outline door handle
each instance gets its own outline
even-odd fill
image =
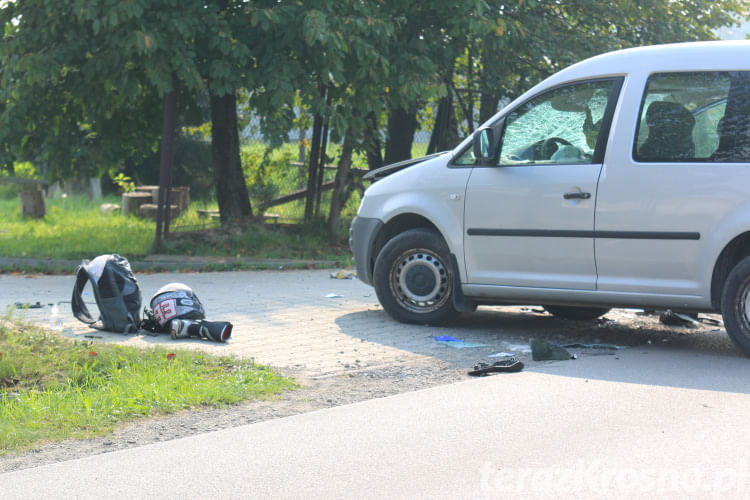
[[[564,199],[568,200],[573,199],[590,199],[592,195],[588,192],[568,192],[563,195]]]

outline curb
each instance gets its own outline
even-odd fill
[[[222,271],[283,269],[321,269],[337,267],[342,263],[331,260],[264,259],[258,259],[206,256],[206,257],[163,255],[148,255],[141,259],[128,260],[133,271],[150,272],[175,271]],[[0,273],[21,271],[26,272],[39,272],[57,274],[68,274],[74,272],[82,260],[54,259],[20,258],[0,257]]]

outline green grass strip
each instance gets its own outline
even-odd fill
[[[0,200],[0,213],[2,217],[0,224],[0,256],[9,257],[24,257],[70,259],[92,258],[97,255],[116,252],[130,257],[146,255],[152,250],[154,239],[154,222],[132,216],[125,217],[118,214],[106,215],[99,212],[98,203],[90,201],[83,197],[68,197],[47,200],[48,214],[42,219],[22,218],[18,200]]]
[[[326,260],[346,265],[351,265],[351,253],[347,244],[348,222],[343,224],[340,235],[330,236],[322,223],[304,225],[294,224],[280,226],[257,224],[220,229],[217,222],[213,222],[211,229],[181,235],[180,227],[195,228],[207,223],[197,215],[197,208],[210,206],[204,203],[193,203],[192,208],[171,224],[173,232],[158,251],[154,247],[155,221],[115,213],[106,215],[99,212],[99,202],[118,202],[117,198],[111,197],[105,200],[91,201],[83,197],[68,197],[48,200],[48,214],[42,219],[30,219],[21,217],[18,200],[0,200],[0,257],[38,259],[57,259],[78,261],[92,258],[102,254],[117,253],[128,258],[132,263],[151,253],[163,253],[192,256],[226,256],[238,258]]]
[[[42,444],[72,438],[87,438],[109,433],[117,424],[141,417],[172,413],[191,408],[223,406],[252,398],[269,397],[297,387],[294,382],[250,361],[227,356],[219,357],[184,349],[126,347],[113,344],[73,341],[40,328],[24,325],[5,319],[0,322],[0,455],[37,447]]]

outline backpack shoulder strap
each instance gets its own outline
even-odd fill
[[[83,290],[86,284],[89,280],[89,276],[87,271],[83,265],[80,265],[76,270],[76,280],[73,291],[71,301],[73,314],[78,319],[83,322],[93,326],[96,320],[92,318],[83,300],[82,295]]]

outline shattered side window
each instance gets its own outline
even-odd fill
[[[602,122],[614,83],[614,80],[602,80],[569,85],[551,90],[528,101],[508,115],[501,143],[500,165],[533,164],[565,164],[592,163]]]

